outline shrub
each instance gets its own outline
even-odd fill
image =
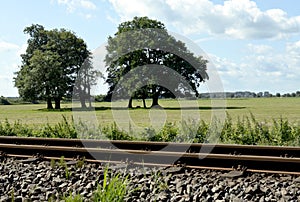
[[[0,135],[5,136],[32,136],[33,134],[33,129],[30,128],[26,125],[22,124],[18,121],[17,121],[12,124],[11,124],[6,118],[4,122],[0,122]]]
[[[179,133],[179,129],[176,125],[175,123],[167,122],[160,131],[156,133],[156,134],[149,137],[149,141],[159,141],[168,142],[175,141],[177,136]]]
[[[0,106],[1,104],[4,105],[10,105],[11,103],[7,100],[8,99],[2,96],[0,98]]]
[[[74,121],[72,120],[71,124],[67,119],[66,116],[63,115],[63,121],[58,123],[53,126],[52,126],[49,124],[47,124],[43,127],[39,136],[44,137],[52,137],[57,138],[55,137],[62,138],[77,138],[77,133],[76,129],[74,125]]]
[[[118,128],[116,123],[115,122],[109,126],[107,126],[103,127],[102,131],[105,135],[105,136],[111,140],[133,140],[133,137],[129,135],[126,131],[121,130]]]

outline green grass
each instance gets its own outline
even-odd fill
[[[300,121],[300,98],[251,98],[249,99],[228,99],[226,112],[231,116],[234,122],[236,122],[238,117],[251,114],[250,112],[260,121],[269,121],[273,119],[278,119],[281,117],[288,118],[289,121],[299,123]],[[200,110],[193,109],[179,111],[179,102],[175,100],[160,100],[159,102],[163,108],[168,108],[162,111],[146,109],[141,109],[129,110],[131,121],[138,126],[145,127],[149,127],[151,124],[149,113],[156,121],[158,116],[160,119],[157,124],[166,117],[166,122],[176,122],[181,121],[181,112],[192,117],[200,116],[201,119],[207,122],[210,122],[212,114],[211,105],[211,100],[205,99],[200,99],[198,102],[198,106],[192,105],[192,104],[196,101],[182,101],[187,105],[191,105],[193,107],[200,107]],[[62,114],[69,122],[72,118],[71,103],[67,104],[62,104],[62,110],[58,111],[54,110],[50,111],[45,110],[45,104],[5,105],[0,105],[0,122],[7,120],[11,123],[18,121],[24,124],[36,126],[47,123],[53,125],[62,121],[63,121]],[[110,108],[112,103],[106,102],[102,102],[100,103],[96,103],[96,115],[99,122],[103,125],[109,125],[115,121],[114,117]],[[128,116],[120,117],[120,118],[125,126],[129,124]],[[134,100],[134,106],[142,106],[142,101]],[[118,116],[122,116],[123,113],[119,113],[117,110],[113,110]],[[147,100],[147,106],[150,106],[152,100]],[[120,104],[125,107],[128,102],[124,102]],[[220,109],[216,109],[215,111],[220,111]],[[127,110],[123,110],[123,112],[127,112]]]
[[[228,112],[224,124],[219,124],[223,122],[217,118],[210,123],[203,120],[189,119],[173,122],[165,122],[158,129],[153,126],[136,128],[130,122],[128,131],[118,127],[117,123],[113,123],[105,125],[96,122],[93,128],[90,123],[85,120],[81,120],[77,125],[74,120],[68,121],[65,115],[61,116],[64,120],[53,125],[47,124],[41,124],[40,127],[34,127],[30,125],[23,124],[19,122],[11,123],[7,120],[0,122],[0,135],[9,136],[31,136],[44,137],[67,138],[90,138],[101,139],[124,140],[138,140],[153,141],[176,142],[190,142],[201,143],[208,142],[212,143],[216,141],[220,143],[245,144],[274,145],[281,145],[300,146],[300,126],[299,122],[291,122],[286,118],[281,117],[278,119],[273,118],[264,122],[260,121],[251,113],[248,115],[238,116],[235,122]],[[84,114],[90,119],[90,114]],[[139,110],[144,112],[146,110]]]
[[[299,123],[300,121],[300,98],[252,98],[248,99],[227,99],[227,107],[245,107],[242,109],[232,109],[226,110],[234,120],[237,121],[237,117],[241,117],[245,115],[249,115],[249,111],[255,116],[257,120],[262,121],[269,121],[273,119],[279,120],[281,116],[282,117],[287,118],[290,122]]]
[[[102,184],[98,184],[96,191],[94,192],[93,201],[98,202],[120,202],[124,201],[124,197],[125,197],[128,191],[127,189],[129,184],[128,175],[126,176],[121,176],[120,173],[114,173],[109,171],[107,166],[104,171],[104,178]]]
[[[21,105],[0,105],[0,121],[3,121],[2,122],[6,119],[10,122],[12,123],[16,121],[19,121],[25,124],[34,125],[47,124],[45,123],[53,124],[58,123],[62,121],[62,115],[66,115],[67,119],[71,119],[72,112],[70,111],[45,111],[45,104],[23,104]],[[63,103],[62,108],[70,108],[72,104],[64,104]]]

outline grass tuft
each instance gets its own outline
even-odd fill
[[[120,173],[114,174],[110,172],[109,171],[108,167],[107,166],[104,170],[104,176],[102,184],[98,184],[97,189],[94,193],[93,200],[93,201],[98,202],[120,202],[124,201],[124,197],[126,196],[128,190],[127,190],[129,182],[128,178],[128,174],[127,176],[121,176]]]

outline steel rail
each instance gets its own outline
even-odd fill
[[[237,155],[232,153],[207,153],[185,152],[180,151],[180,149],[176,149],[176,145],[182,146],[182,144],[172,143],[175,151],[151,150],[141,150],[134,148],[129,149],[81,147],[63,146],[53,146],[53,142],[51,146],[47,145],[27,144],[16,144],[0,143],[0,151],[11,156],[15,155],[16,156],[21,155],[30,156],[38,154],[42,155],[46,158],[58,158],[62,156],[69,159],[75,158],[79,156],[91,161],[95,159],[101,162],[129,162],[138,165],[162,165],[162,166],[178,164],[184,165],[188,167],[205,167],[212,168],[229,169],[240,166],[245,167],[249,170],[263,171],[299,173],[300,171],[300,157],[295,157],[275,156],[273,155],[269,156],[265,154],[263,148],[276,148],[274,147],[259,147],[262,153],[258,155],[241,154]],[[236,145],[217,145],[215,146],[221,148],[223,147],[229,149],[230,147],[237,148],[245,148],[244,146]],[[161,145],[166,143],[139,142],[145,145],[149,144],[150,145],[156,144]],[[294,152],[300,152],[300,148],[294,148],[288,147]],[[126,141],[125,144],[132,146],[130,142]],[[255,146],[245,147],[248,148],[256,148]],[[118,145],[123,141],[117,141]],[[56,139],[58,142],[63,140]],[[138,145],[136,141],[134,144]],[[195,144],[199,146],[201,144]]]
[[[246,145],[220,144],[179,143],[161,142],[135,141],[102,140],[73,139],[55,138],[44,138],[22,137],[16,137],[0,136],[0,143],[7,144],[22,144],[54,146],[75,147],[98,148],[125,149],[136,150],[157,151],[161,150],[162,151],[185,152],[192,153],[207,153],[205,152],[214,153],[226,154],[245,155],[259,155],[263,154],[266,156],[298,157],[300,158],[300,147],[280,146],[268,146]]]

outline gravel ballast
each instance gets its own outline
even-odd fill
[[[141,167],[137,168],[122,166],[115,166],[111,165],[111,171],[118,173],[122,176],[129,175],[128,182],[128,193],[124,201],[214,201],[232,201],[236,202],[243,201],[300,201],[300,178],[297,176],[276,174],[254,173],[247,173],[243,176],[234,178],[229,178],[221,175],[227,172],[223,171],[171,168],[167,169],[163,168],[155,168]],[[21,162],[13,158],[2,158],[0,166],[0,201],[9,201],[13,200],[18,201],[60,201],[64,195],[77,194],[82,195],[85,200],[90,202],[97,185],[103,183],[104,169],[104,165],[89,163],[84,163],[82,167],[75,164],[64,166],[58,162],[54,165],[51,161]]]

